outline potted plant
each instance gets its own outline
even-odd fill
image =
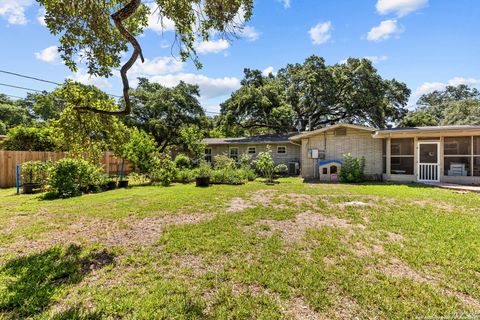
[[[117,185],[116,177],[112,176],[111,176],[106,179],[106,190],[112,190],[116,189]]]
[[[126,178],[123,174],[122,176],[121,174],[120,179],[118,183],[118,187],[121,188],[128,188],[128,182],[129,184],[128,178]]]
[[[22,172],[21,176],[23,183],[22,185],[24,194],[32,194],[41,189],[46,179],[47,173],[48,168],[46,163],[39,161],[28,161],[30,162],[23,163],[21,168]]]
[[[210,183],[211,170],[211,166],[208,162],[204,161],[201,161],[199,166],[197,170],[196,178],[195,179],[197,188],[198,187],[208,187]]]

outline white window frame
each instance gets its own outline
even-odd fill
[[[238,161],[238,160],[240,156],[239,147],[229,147],[229,158],[230,158],[234,159],[234,157],[232,157],[232,150],[236,149],[237,151],[235,156],[236,156],[236,159],[234,160]]]
[[[247,154],[256,154],[256,147],[254,146],[251,146],[247,147]],[[250,149],[253,149],[253,152],[250,152]]]
[[[286,155],[287,153],[287,147],[285,146],[277,146],[277,154],[280,155]],[[285,152],[279,152],[280,147],[281,148],[284,148]]]
[[[205,147],[204,154],[204,160],[208,162],[212,162],[213,161],[212,152],[212,148],[210,147]],[[210,161],[206,159],[208,158],[206,157],[210,157]],[[207,151],[208,150],[211,152],[207,153]]]

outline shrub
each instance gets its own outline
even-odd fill
[[[241,171],[246,180],[250,181],[254,181],[255,180],[257,176],[256,171],[249,167],[243,167],[245,168],[237,169]]]
[[[183,183],[187,183],[193,180],[194,176],[194,172],[192,170],[188,169],[178,170],[177,173],[176,180],[179,182]]]
[[[196,175],[196,177],[203,177],[201,178],[207,177],[211,177],[212,169],[210,163],[207,162],[203,160],[202,161],[201,160],[198,168],[197,168],[195,173]]]
[[[214,166],[215,170],[231,169],[235,169],[236,168],[236,164],[235,160],[231,158],[226,155],[216,155],[214,158]]]
[[[160,165],[159,160],[157,156],[157,146],[155,140],[145,132],[140,130],[136,128],[132,128],[129,141],[124,145],[121,152],[121,156],[125,159],[129,160],[141,173],[148,173],[154,171]]]
[[[247,179],[245,175],[243,170],[237,169],[221,169],[217,170],[213,170],[211,174],[211,183],[226,184],[241,184],[245,183]]]
[[[21,175],[22,183],[34,183],[44,185],[46,185],[53,165],[50,161],[46,162],[38,161],[30,161],[22,164],[21,169]]]
[[[82,159],[65,158],[58,161],[53,168],[50,177],[49,182],[56,196],[64,198],[80,195],[82,191],[86,190],[91,185],[97,185],[101,179],[101,169],[98,167]]]
[[[151,171],[150,175],[152,182],[160,182],[164,186],[169,186],[175,178],[177,170],[173,161],[168,158],[165,154],[162,159],[159,159],[159,166]]]
[[[262,177],[266,179],[266,182],[273,182],[275,177],[275,173],[277,173],[288,170],[287,166],[283,164],[277,166],[276,167],[272,157],[272,152],[270,146],[267,146],[267,150],[264,152],[260,152],[257,156],[257,160],[255,161],[256,167]]]
[[[150,181],[150,180],[147,175],[136,173],[137,172],[133,172],[128,175],[129,185],[133,186],[134,185],[145,185],[149,183]]]
[[[19,126],[9,130],[7,134],[7,138],[2,142],[1,147],[6,150],[19,151],[54,151],[56,148],[52,135],[51,130],[46,127],[41,128],[31,127]]]
[[[191,158],[184,154],[178,154],[175,159],[174,161],[177,169],[191,169],[192,165],[192,163]]]
[[[364,181],[364,177],[365,157],[358,158],[354,158],[350,153],[343,156],[343,161],[341,169],[339,175],[340,181],[345,182],[351,182],[356,183]]]

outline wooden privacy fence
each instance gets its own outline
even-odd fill
[[[16,183],[16,165],[19,164],[30,161],[57,161],[65,157],[65,153],[63,152],[24,151],[8,151],[0,150],[0,188],[13,187]],[[120,174],[121,170],[122,160],[114,156],[112,152],[104,152],[102,159],[103,169],[108,173],[115,174]],[[133,171],[132,165],[125,161],[124,170],[126,174]]]

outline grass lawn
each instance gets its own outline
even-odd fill
[[[361,185],[345,185],[303,184],[300,179],[289,178],[272,187],[256,182],[240,186],[213,186],[209,188],[195,188],[192,184],[167,187],[136,187],[62,200],[42,200],[37,196],[16,196],[13,189],[0,190],[0,319],[34,318],[43,319],[90,319],[111,318],[154,319],[165,318],[188,319],[340,319],[359,318],[402,319],[418,317],[480,315],[480,195],[414,185],[377,184]]]

